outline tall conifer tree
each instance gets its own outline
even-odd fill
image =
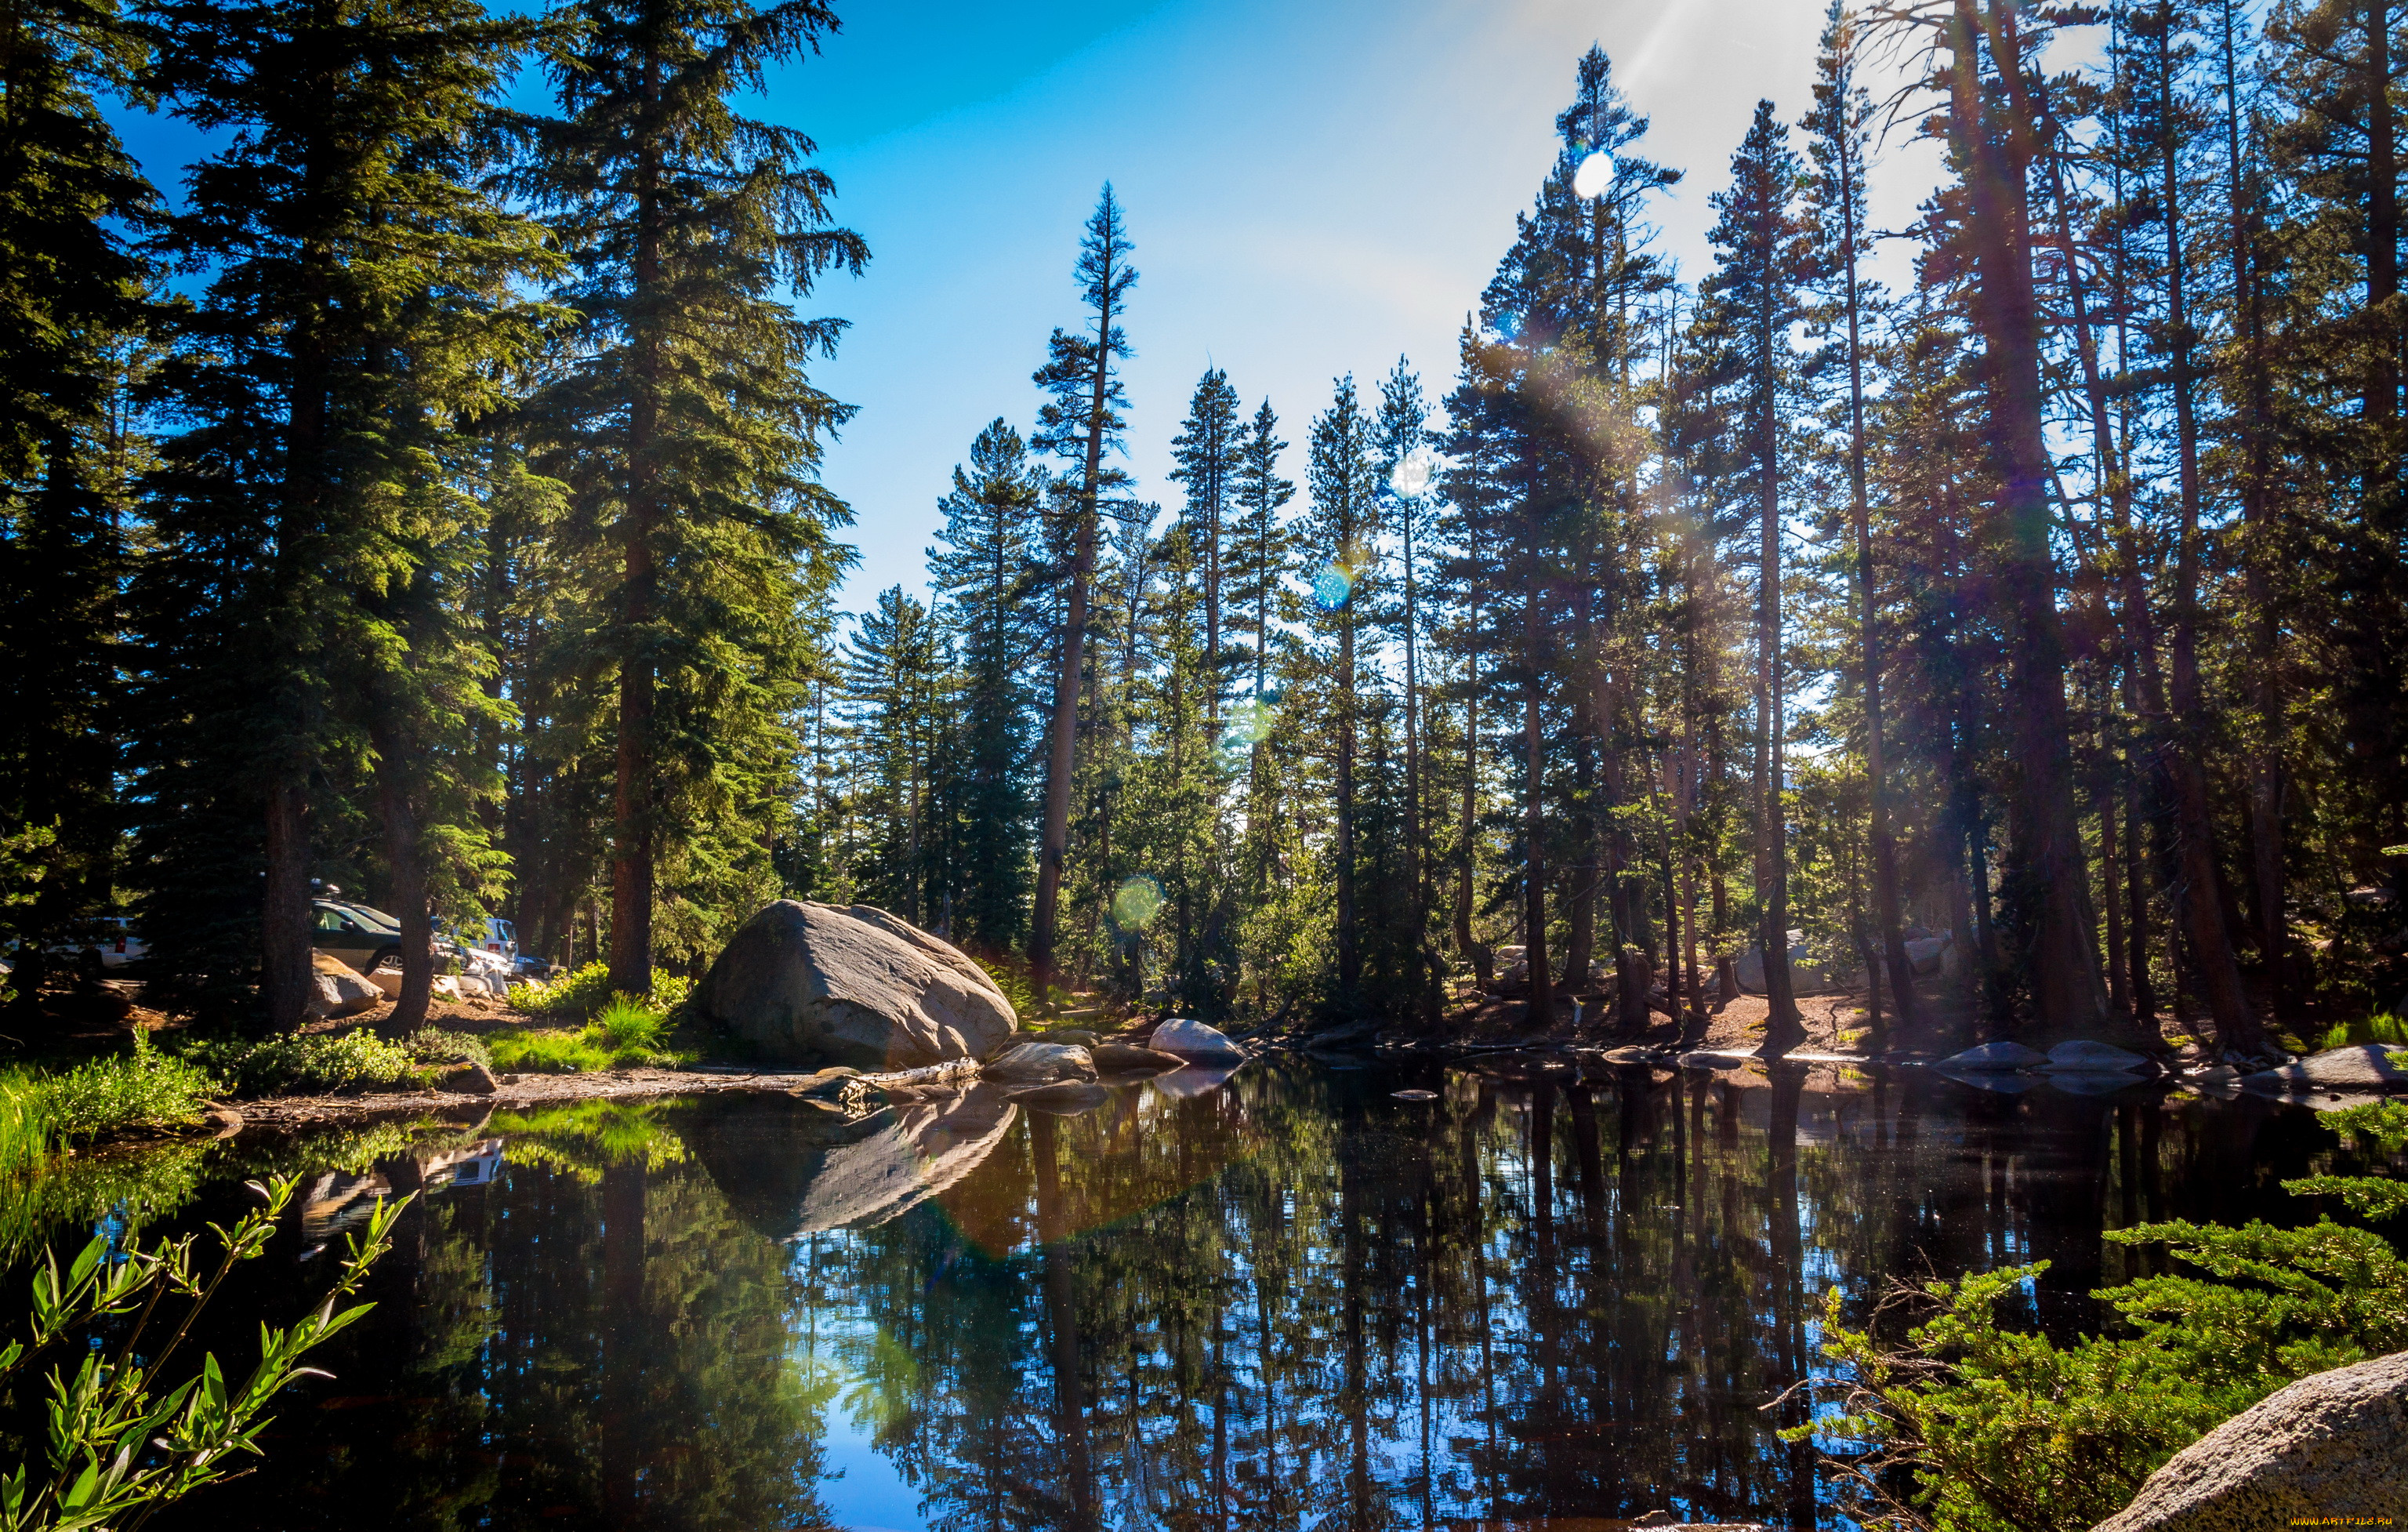
[[[610,813],[610,982],[619,991],[649,992],[661,857],[695,849],[696,822],[722,823],[732,805],[715,805],[727,773],[745,775],[791,752],[770,744],[797,678],[790,623],[812,565],[845,558],[830,536],[852,518],[815,475],[823,442],[852,412],[807,380],[807,359],[832,351],[842,322],[797,317],[785,301],[831,269],[859,272],[868,254],[862,239],[832,222],[833,185],[803,133],[741,114],[737,99],[763,89],[772,69],[815,52],[838,19],[823,0],[571,0],[550,67],[560,115],[538,124],[523,185],[559,231],[575,274],[560,297],[583,318],[575,361],[545,403],[556,447],[548,465],[572,489],[575,525],[597,544],[592,616],[616,668],[615,767]],[[734,830],[710,854],[742,858],[758,831]]]
[[[1033,444],[1070,462],[1067,582],[1048,735],[1039,864],[1029,951],[1033,977],[1041,995],[1053,980],[1060,893],[1065,873],[1082,680],[1100,515],[1106,495],[1126,484],[1125,472],[1106,463],[1107,452],[1120,447],[1126,394],[1113,365],[1131,355],[1120,324],[1128,292],[1139,277],[1128,258],[1132,248],[1111,186],[1107,184],[1082,235],[1075,274],[1092,315],[1093,335],[1055,329],[1050,340],[1048,361],[1034,379],[1051,397],[1041,410]]]

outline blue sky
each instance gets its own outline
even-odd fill
[[[1654,214],[1685,276],[1705,269],[1713,193],[1760,95],[1794,121],[1806,107],[1823,8],[1818,0],[1169,0],[1114,6],[1046,0],[1012,7],[954,4],[856,6],[823,55],[774,81],[768,111],[815,136],[838,186],[838,209],[874,251],[867,276],[824,282],[807,306],[853,322],[838,357],[816,378],[861,411],[828,455],[826,480],[855,507],[862,563],[843,599],[855,611],[896,580],[917,589],[950,471],[980,427],[999,413],[1025,430],[1038,401],[1029,380],[1051,328],[1081,318],[1070,270],[1079,226],[1107,179],[1124,202],[1141,275],[1129,312],[1130,464],[1146,496],[1175,505],[1166,452],[1199,374],[1225,366],[1249,409],[1268,394],[1296,443],[1339,373],[1369,379],[1407,355],[1434,396],[1445,393],[1457,333],[1553,159],[1552,118],[1570,97],[1574,60],[1595,40],[1613,58],[1617,80],[1654,124],[1643,151],[1690,175]],[[1889,146],[1875,213],[1897,228],[1932,180],[1930,148]]]
[[[825,480],[855,508],[861,563],[839,600],[855,612],[897,580],[918,590],[950,473],[981,426],[1000,414],[1025,431],[1039,401],[1029,380],[1052,327],[1082,318],[1070,273],[1080,227],[1108,179],[1124,203],[1141,276],[1129,310],[1130,464],[1144,495],[1176,505],[1166,452],[1200,372],[1224,365],[1249,410],[1268,394],[1295,443],[1341,372],[1370,381],[1406,355],[1434,398],[1446,393],[1457,334],[1554,158],[1553,118],[1570,97],[1574,61],[1594,40],[1613,58],[1616,80],[1654,125],[1641,150],[1689,176],[1652,209],[1665,249],[1691,279],[1708,265],[1709,200],[1760,95],[1794,122],[1807,107],[1824,0],[1030,0],[1016,5],[835,0],[844,24],[819,56],[778,72],[758,109],[815,137],[838,190],[837,211],[872,248],[867,275],[826,279],[801,306],[851,322],[838,357],[814,368],[815,380],[861,411],[827,453]],[[1901,227],[1934,178],[1931,147],[1891,142],[1874,179],[1876,222]],[[130,145],[170,193],[198,140],[179,123],[119,113]],[[1881,263],[1902,278],[1905,251],[1892,249]]]

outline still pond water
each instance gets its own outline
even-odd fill
[[[300,1171],[306,1202],[216,1314],[210,1344],[241,1356],[260,1317],[288,1319],[322,1286],[342,1234],[382,1194],[421,1190],[371,1287],[376,1313],[314,1359],[337,1373],[287,1394],[257,1474],[197,1496],[158,1525],[184,1528],[904,1528],[1240,1532],[1293,1528],[1573,1529],[1667,1508],[1691,1518],[1840,1525],[1807,1449],[1781,1442],[1775,1396],[1815,1367],[1820,1295],[1836,1285],[1861,1310],[1891,1280],[2047,1259],[2029,1318],[2064,1333],[2097,1323],[2089,1290],[2140,1270],[2101,1231],[2147,1219],[2308,1215],[2275,1182],[2334,1160],[2333,1139],[2308,1111],[2254,1101],[2166,1100],[2162,1092],[1990,1094],[1913,1070],[1878,1078],[1801,1067],[1719,1074],[1535,1064],[1336,1067],[1275,1056],[1229,1074],[1187,1068],[1068,1115],[1032,1111],[986,1090],[851,1124],[782,1095],[572,1109],[410,1135],[391,1126],[244,1154],[194,1147],[13,1216],[12,1310],[28,1233],[78,1238],[95,1196],[162,1233],[233,1213],[241,1173]]]

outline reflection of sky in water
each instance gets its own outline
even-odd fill
[[[179,1509],[179,1525],[246,1532],[366,1532],[445,1524],[497,1529],[988,1526],[996,1496],[1025,1532],[1143,1532],[1186,1525],[1226,1493],[1234,1527],[1418,1524],[1426,1483],[1435,1525],[1545,1526],[1654,1510],[1786,1523],[1796,1467],[1762,1410],[1790,1355],[1812,1358],[1822,1290],[1865,1298],[1885,1280],[2050,1259],[2022,1310],[2060,1334],[2099,1325],[2090,1290],[2128,1275],[2103,1230],[2172,1216],[2240,1223],[2281,1208],[2273,1181],[2328,1167],[2334,1140],[2306,1112],[2278,1106],[1984,1094],[1921,1072],[1873,1083],[1829,1068],[1669,1076],[1641,1068],[1361,1064],[1350,1071],[1269,1057],[1229,1073],[1187,1068],[1071,1115],[919,1106],[852,1124],[781,1095],[730,1095],[662,1110],[646,1159],[529,1126],[491,1185],[454,1181],[408,1211],[374,1312],[324,1358],[337,1376],[294,1391],[251,1484]],[[274,1306],[289,1313],[324,1264],[262,1261]],[[211,1347],[238,1351],[262,1315],[229,1309]],[[934,1192],[924,1200],[885,1194],[889,1167]],[[359,1170],[397,1180],[406,1162],[387,1156]],[[1071,1503],[1074,1460],[1090,1490],[1083,1515]],[[834,1207],[855,1222],[796,1232]],[[1072,1408],[1055,1368],[1078,1356]],[[1401,1086],[1436,1090],[1433,1102],[1393,1101]]]

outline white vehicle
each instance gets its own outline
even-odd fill
[[[59,951],[75,952],[79,970],[88,975],[95,975],[104,970],[141,961],[147,954],[146,945],[133,930],[130,919],[123,917],[105,917],[82,923],[84,928],[76,938],[62,944]]]

